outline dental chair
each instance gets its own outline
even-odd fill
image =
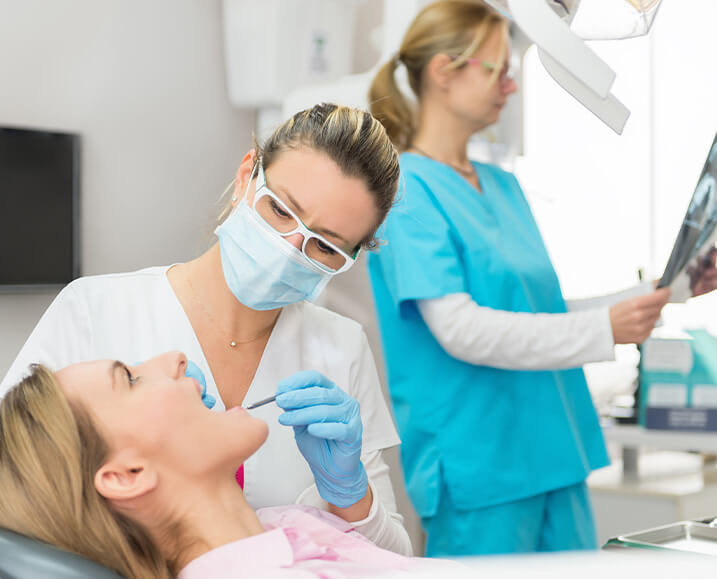
[[[0,528],[0,579],[121,579],[120,575],[105,567],[72,553],[55,548],[43,543],[4,529]]]

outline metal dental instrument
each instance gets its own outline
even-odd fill
[[[276,395],[274,395],[267,398],[258,401],[244,408],[247,410],[251,410],[272,402],[276,400]]]

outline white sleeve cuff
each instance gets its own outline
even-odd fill
[[[377,545],[402,555],[407,556],[413,556],[412,546],[403,525],[403,518],[396,513],[390,514],[383,503],[374,484],[369,478],[369,486],[372,492],[373,500],[368,516],[362,520],[351,523],[357,531]]]
[[[397,512],[395,496],[389,472],[389,468],[383,457],[383,450],[362,453],[362,459],[368,478],[368,484],[372,492],[372,502],[368,514],[364,519],[351,522],[355,529],[365,537],[378,546],[402,555],[412,555],[412,547],[410,538],[403,524],[403,517]],[[325,511],[329,511],[329,504],[319,494],[315,483],[303,491],[297,498],[295,503],[309,505]]]
[[[371,529],[376,520],[379,515],[379,501],[377,490],[369,478],[368,485],[372,493],[372,503],[368,515],[363,519],[359,521],[351,521],[350,524],[359,530],[359,527]],[[307,505],[315,507],[325,511],[329,511],[329,503],[320,496],[316,485],[314,484],[303,491],[296,500],[297,504]]]

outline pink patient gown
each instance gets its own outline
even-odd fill
[[[331,514],[308,506],[292,505],[259,509],[257,514],[266,532],[216,548],[194,560],[181,570],[177,579],[221,579],[250,578],[254,579],[291,578],[350,579],[368,577],[411,577],[415,576],[436,577],[464,576],[465,567],[453,561],[402,556],[376,546],[354,530],[350,524]]]

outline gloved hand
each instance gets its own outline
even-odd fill
[[[212,409],[216,402],[216,398],[206,392],[206,380],[204,375],[200,368],[195,363],[188,359],[187,363],[187,367],[185,371],[186,376],[196,379],[201,386],[201,397],[202,401],[207,408]]]
[[[360,459],[362,440],[362,426],[359,403],[327,378],[315,371],[302,371],[278,382],[276,404],[285,411],[278,419],[281,424],[293,427],[298,448],[308,463],[313,474],[320,495],[328,502],[342,508],[350,507],[364,497],[367,491],[368,479]]]

